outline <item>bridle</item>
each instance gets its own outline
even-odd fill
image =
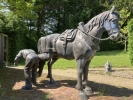
[[[101,41],[103,41],[108,40],[112,37],[110,36],[106,38],[100,39],[102,38],[98,38],[90,34],[87,33],[89,32],[86,32],[82,31],[79,27],[78,29],[86,35],[98,40]]]

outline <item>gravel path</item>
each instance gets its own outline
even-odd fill
[[[127,68],[128,69],[116,69],[109,73],[105,74],[103,70],[101,69],[90,69],[88,76],[89,81],[93,81],[93,82],[106,84],[115,86],[120,88],[123,87],[131,89],[133,89],[133,71],[131,71],[131,70]],[[58,75],[62,76],[69,77],[77,78],[77,70],[75,69],[71,69],[63,70],[53,69],[52,72],[54,75]],[[42,72],[47,73],[47,69],[46,69]]]
[[[94,95],[89,96],[89,99],[87,100],[133,100],[133,71],[128,68],[120,69],[113,69],[112,72],[105,74],[102,68],[98,68],[100,69],[90,69],[89,72],[88,78],[90,82],[89,81],[91,88],[92,86],[93,94]],[[60,70],[56,69],[52,69],[53,75],[53,77],[58,85],[54,86],[48,85],[49,80],[50,79],[46,78],[47,74],[47,69],[44,69],[43,72],[42,76],[37,79],[38,83],[38,85],[37,87],[33,87],[33,94],[40,95],[40,92],[38,91],[41,91],[41,93],[48,93],[47,98],[48,96],[48,100],[80,100],[79,95],[79,91],[74,88],[76,84],[77,72],[77,70],[75,69]],[[24,81],[19,81],[21,82],[16,82],[16,83],[13,88],[19,91],[24,84]],[[15,67],[15,69],[24,69],[21,67]],[[35,96],[37,97],[31,100],[36,100],[36,98],[39,98],[39,97]],[[39,99],[37,100],[41,100],[43,99]]]
[[[91,81],[98,83],[106,84],[118,87],[120,88],[123,87],[130,89],[133,89],[133,71],[129,68],[116,68],[112,70],[113,71],[106,74],[104,73],[104,69],[102,68],[91,68],[89,69],[88,80]],[[77,70],[75,69],[68,69],[64,70],[56,69],[52,69],[52,73],[53,75],[57,75],[67,77],[77,78]],[[43,73],[47,73],[46,74],[49,72],[47,71],[49,70],[45,69],[44,68]],[[13,68],[24,69],[21,67],[11,67]]]

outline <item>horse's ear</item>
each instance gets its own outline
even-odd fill
[[[115,11],[115,7],[113,6],[110,13],[113,13]]]

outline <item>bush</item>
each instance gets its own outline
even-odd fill
[[[124,44],[123,44],[119,41],[105,40],[107,41],[101,41],[100,46],[100,51],[106,51],[119,50],[123,50],[124,48]],[[108,37],[108,33],[104,32],[102,38],[107,38]]]
[[[131,65],[133,65],[133,18],[128,24],[128,29],[127,27],[128,31],[128,48],[129,54]]]

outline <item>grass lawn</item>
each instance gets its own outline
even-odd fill
[[[94,68],[103,67],[106,62],[109,61],[112,65],[112,67],[131,67],[130,61],[129,58],[129,54],[126,52],[121,51],[123,50],[119,50],[115,51],[100,51],[96,53],[90,64],[90,68]],[[62,59],[60,59],[53,64],[53,68],[56,69],[63,69],[74,68],[78,68],[76,67],[77,65],[75,60],[67,60],[60,58]],[[22,61],[19,61],[19,66],[24,66],[24,60],[20,60]],[[47,65],[46,64],[44,68],[48,69],[47,68]]]
[[[91,68],[94,67],[92,68],[99,67],[103,67],[106,62],[109,61],[112,65],[114,67],[131,67],[131,66],[128,53],[126,53],[121,50],[122,51],[111,51],[97,52],[91,62],[90,66]],[[61,69],[74,68],[78,68],[76,67],[77,65],[75,60],[71,60],[59,59],[58,61],[54,63],[53,68],[57,69]],[[47,66],[46,64],[44,68],[47,68]]]

